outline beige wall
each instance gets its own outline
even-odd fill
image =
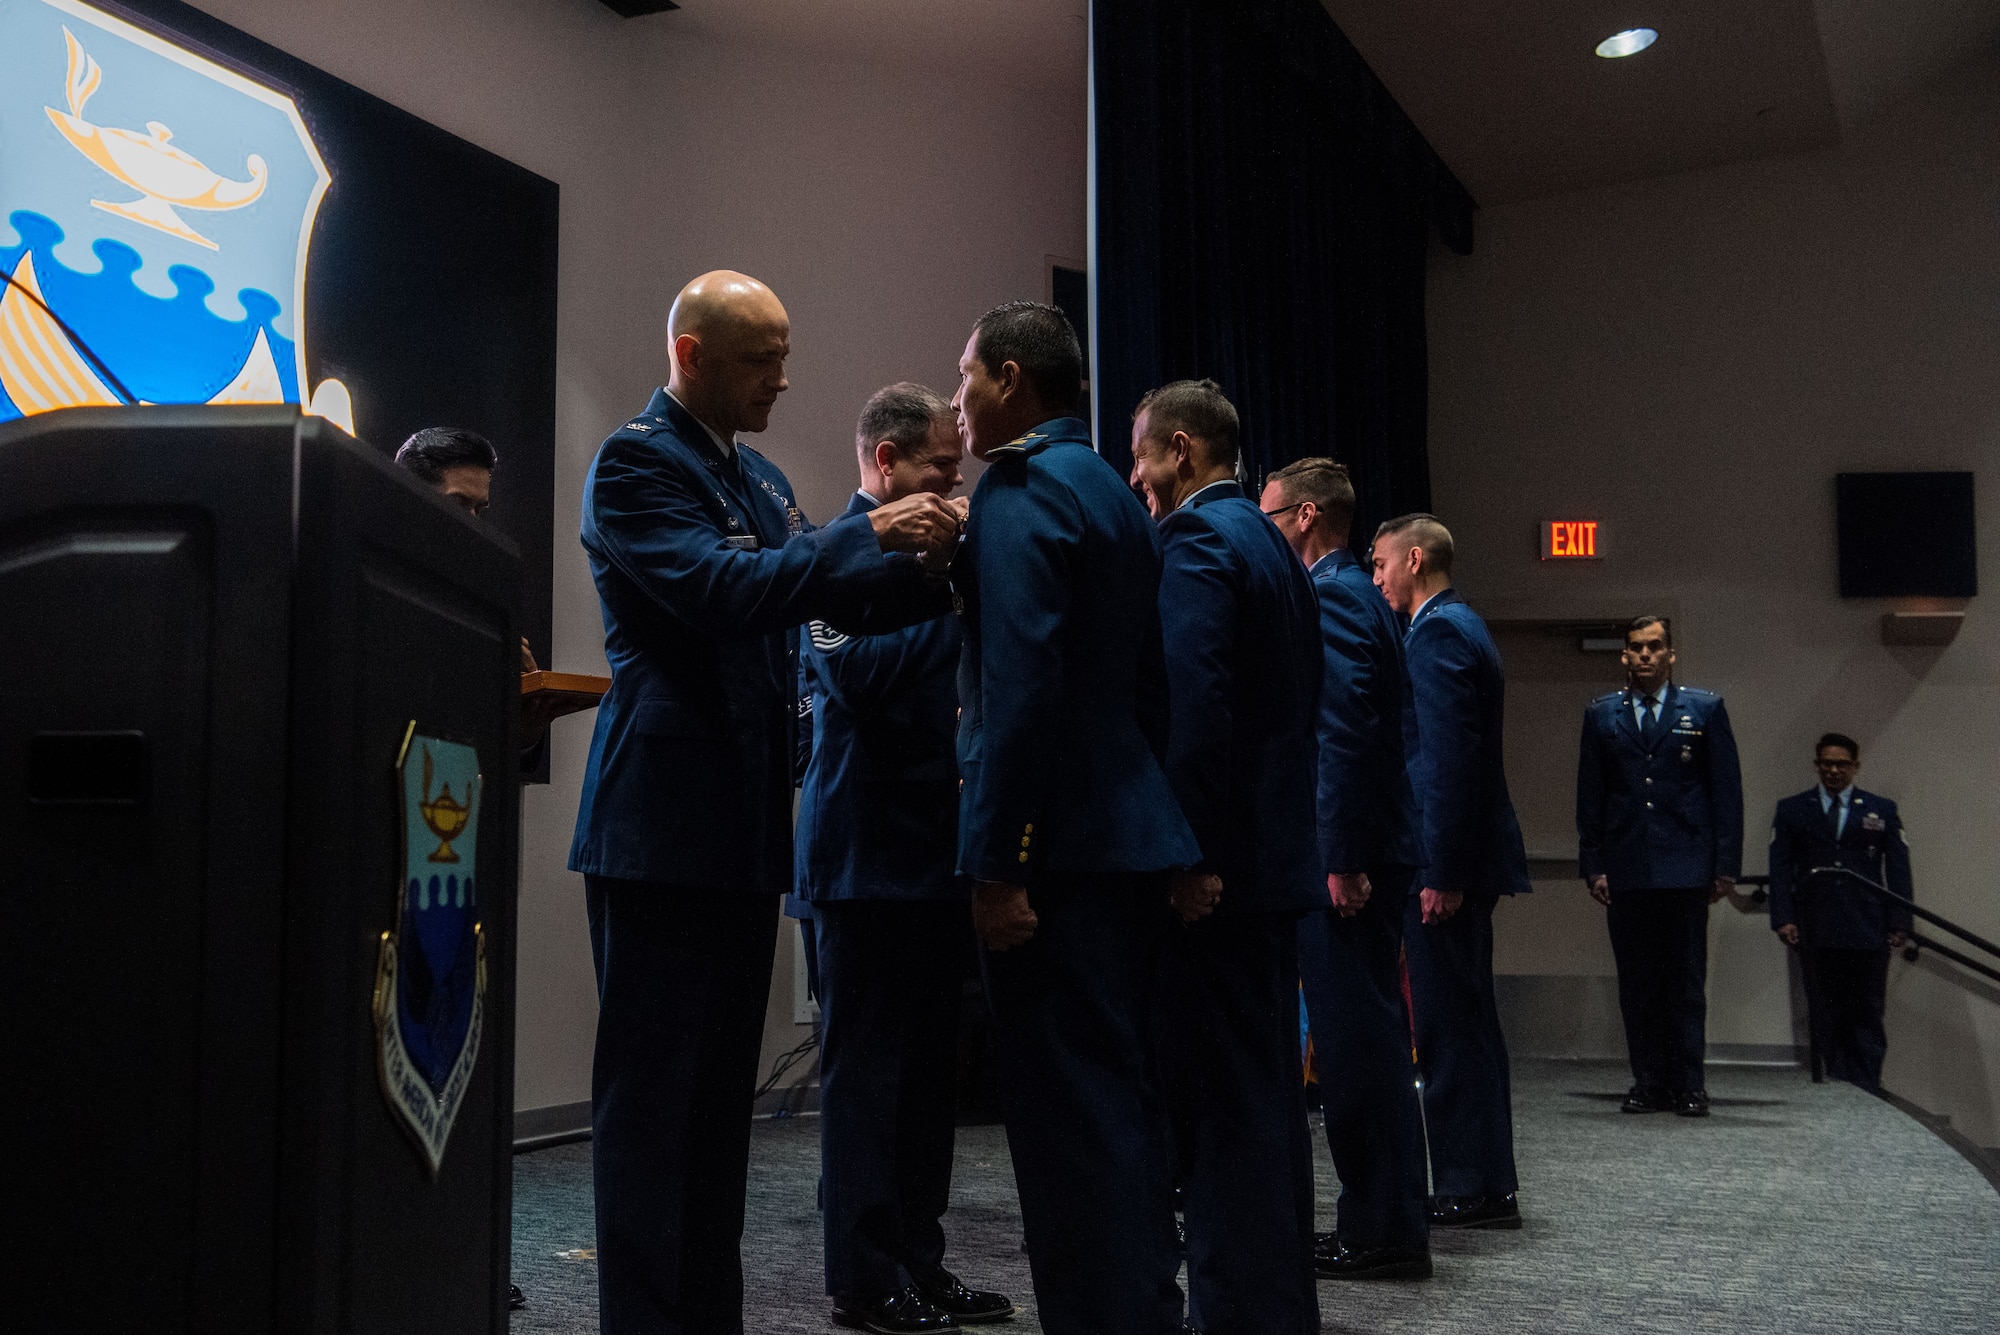
[[[196,0],[215,15],[561,185],[558,363],[554,668],[602,672],[602,622],[575,536],[582,475],[599,440],[641,407],[663,375],[664,308],[685,279],[714,266],[738,267],[766,279],[787,303],[794,323],[791,388],[759,446],[788,471],[810,516],[837,513],[855,482],[850,430],[861,400],[882,383],[911,377],[948,391],[971,320],[1002,299],[1046,296],[1046,257],[1084,254],[1085,122],[1083,66],[1047,69],[1047,85],[931,51],[893,67],[691,39],[671,14],[626,22],[595,0]],[[580,879],[564,870],[591,722],[585,715],[556,724],[552,785],[527,790],[523,823],[517,1106],[544,1107],[587,1099],[594,1006]],[[790,953],[781,950],[772,1045],[790,1046]]]
[[[1748,870],[1763,871],[1770,810],[1780,797],[1811,786],[1810,743],[1826,728],[1852,732],[1865,747],[1862,785],[1900,801],[1907,819],[1919,899],[1987,936],[2000,936],[2000,839],[1993,768],[2000,749],[2000,339],[2000,79],[1989,67],[1888,112],[1832,149],[1483,211],[1475,256],[1439,255],[1431,272],[1432,448],[1435,504],[1459,537],[1462,586],[1477,607],[1521,617],[1593,616],[1666,607],[1676,611],[1682,680],[1724,693],[1743,749]],[[1980,560],[1988,593],[1969,602],[1963,634],[1945,650],[1883,648],[1876,625],[1887,602],[1840,600],[1835,585],[1832,476],[1839,470],[1970,469],[1979,474]],[[2000,1144],[2000,992],[1957,982],[1949,965],[1895,963],[1891,974],[1889,1086],[1955,1120],[1981,1144]],[[1719,910],[1712,925],[1711,1040],[1784,1044],[1792,1033],[1783,957],[1764,920]],[[1518,973],[1609,972],[1600,915],[1572,881],[1502,911],[1500,968]],[[1605,524],[1606,558],[1594,566],[1539,563],[1536,522],[1545,518],[1597,518]],[[1540,686],[1515,695],[1510,730],[1543,730],[1574,752],[1576,701]],[[1604,660],[1604,690],[1618,685],[1615,662]]]

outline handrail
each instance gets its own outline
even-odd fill
[[[1846,876],[1871,890],[1881,897],[1894,901],[1896,905],[1962,939],[1996,958],[2000,958],[2000,946],[1917,904],[1905,897],[1849,868],[1835,865],[1812,868],[1808,875],[1835,873]],[[1939,953],[1946,953],[1941,947]]]

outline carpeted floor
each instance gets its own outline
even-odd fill
[[[1952,1332],[2000,1331],[2000,1195],[1952,1149],[1895,1108],[1842,1084],[1813,1085],[1797,1070],[1711,1067],[1715,1115],[1705,1122],[1618,1113],[1626,1077],[1620,1066],[1525,1061],[1516,1066],[1517,1141],[1526,1229],[1509,1233],[1436,1234],[1437,1278],[1422,1284],[1319,1285],[1326,1332],[1607,1332]],[[819,1266],[816,1119],[759,1122],[755,1133],[744,1253],[750,1335],[830,1331]],[[588,1143],[517,1157],[513,1272],[532,1304],[512,1318],[515,1333],[596,1331]],[[961,1129],[949,1229],[952,1265],[971,1283],[1010,1290],[1025,1310],[1007,1330],[1038,1333],[1003,1132],[997,1126]],[[1336,1184],[1320,1140],[1321,1227],[1329,1226]]]

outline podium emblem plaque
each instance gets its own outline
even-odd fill
[[[433,1177],[439,1170],[452,1126],[476,1063],[484,1017],[486,966],[476,862],[482,784],[477,751],[469,745],[421,733],[413,720],[406,732],[396,768],[401,853],[395,930],[382,933],[373,1005],[381,1083],[388,1103],[417,1144]]]

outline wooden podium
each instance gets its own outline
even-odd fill
[[[521,674],[521,691],[523,710],[539,706],[545,718],[551,719],[596,707],[610,688],[611,678],[604,676],[540,670]]]
[[[4,1199],[20,1233],[0,1303],[17,1330],[503,1334],[510,1234],[521,569],[501,540],[339,430],[288,407],[161,407],[69,410],[0,424],[0,659],[23,688],[0,693],[0,894],[7,906],[4,1064],[15,1092]]]

